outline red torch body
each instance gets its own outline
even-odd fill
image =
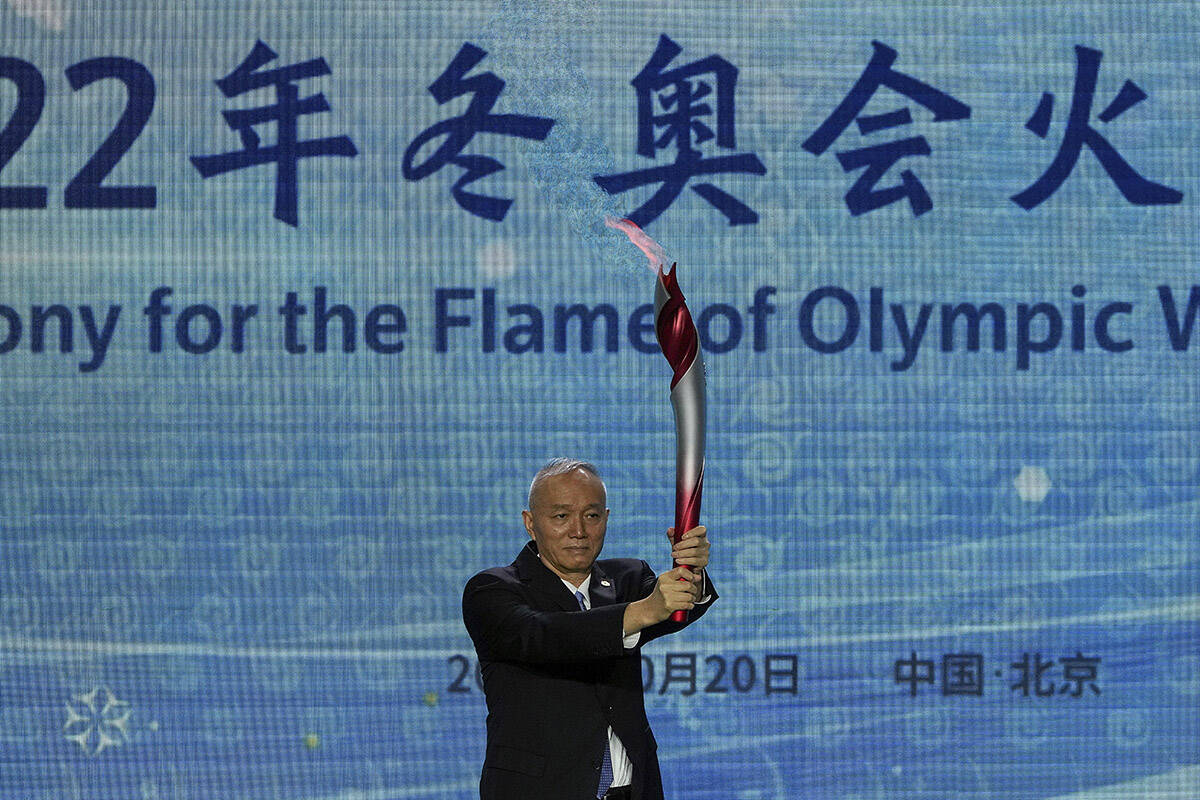
[[[662,267],[666,260],[663,248],[630,220],[606,217],[605,224],[623,232],[645,254],[657,278],[655,284],[655,328],[661,349],[673,371],[670,394],[676,425],[676,477],[674,538],[677,543],[685,533],[698,525],[704,473],[706,416],[706,393],[705,372],[697,331],[676,279],[674,263],[669,271]],[[687,621],[687,611],[673,612],[671,619],[678,622]]]
[[[671,271],[659,269],[655,299],[657,337],[662,351],[673,371],[671,386],[671,400],[675,416],[677,439],[674,537],[676,542],[689,530],[698,525],[703,483],[705,443],[705,398],[706,390],[704,368],[696,329],[676,278],[673,264]],[[687,618],[687,611],[675,611],[672,616],[673,621],[684,622]]]

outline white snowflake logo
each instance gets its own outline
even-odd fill
[[[68,717],[62,729],[66,739],[77,743],[87,755],[97,755],[108,747],[120,746],[128,741],[128,723],[133,710],[128,702],[119,699],[106,687],[95,687],[89,693],[75,695],[67,704]]]

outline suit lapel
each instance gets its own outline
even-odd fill
[[[600,566],[598,562],[593,565],[591,583],[589,589],[590,600],[593,608],[616,603],[617,599],[615,582],[611,578]]]
[[[521,581],[529,585],[546,602],[547,607],[565,611],[579,611],[579,606],[572,593],[568,591],[561,579],[542,563],[537,553],[536,543],[531,540],[521,551],[514,563]],[[594,596],[594,591],[590,593]]]

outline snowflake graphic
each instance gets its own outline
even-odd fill
[[[129,703],[119,699],[106,687],[95,687],[89,693],[75,695],[66,705],[68,716],[62,730],[66,739],[77,743],[87,755],[97,755],[106,748],[120,746],[128,741],[128,724],[132,711]]]

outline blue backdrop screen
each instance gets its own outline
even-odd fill
[[[612,513],[605,552],[668,568],[675,451],[668,368],[653,339],[653,275],[605,215],[633,218],[676,259],[708,366],[708,454],[703,513],[722,599],[698,625],[643,650],[645,697],[671,798],[1196,798],[1200,795],[1199,290],[1200,104],[1195,6],[1177,2],[941,3],[365,2],[154,3],[5,0],[0,14],[0,798],[93,800],[470,798],[476,796],[486,710],[459,604],[462,585],[478,569],[510,562],[527,539],[519,520],[531,474],[552,455],[595,460],[606,477]]]

